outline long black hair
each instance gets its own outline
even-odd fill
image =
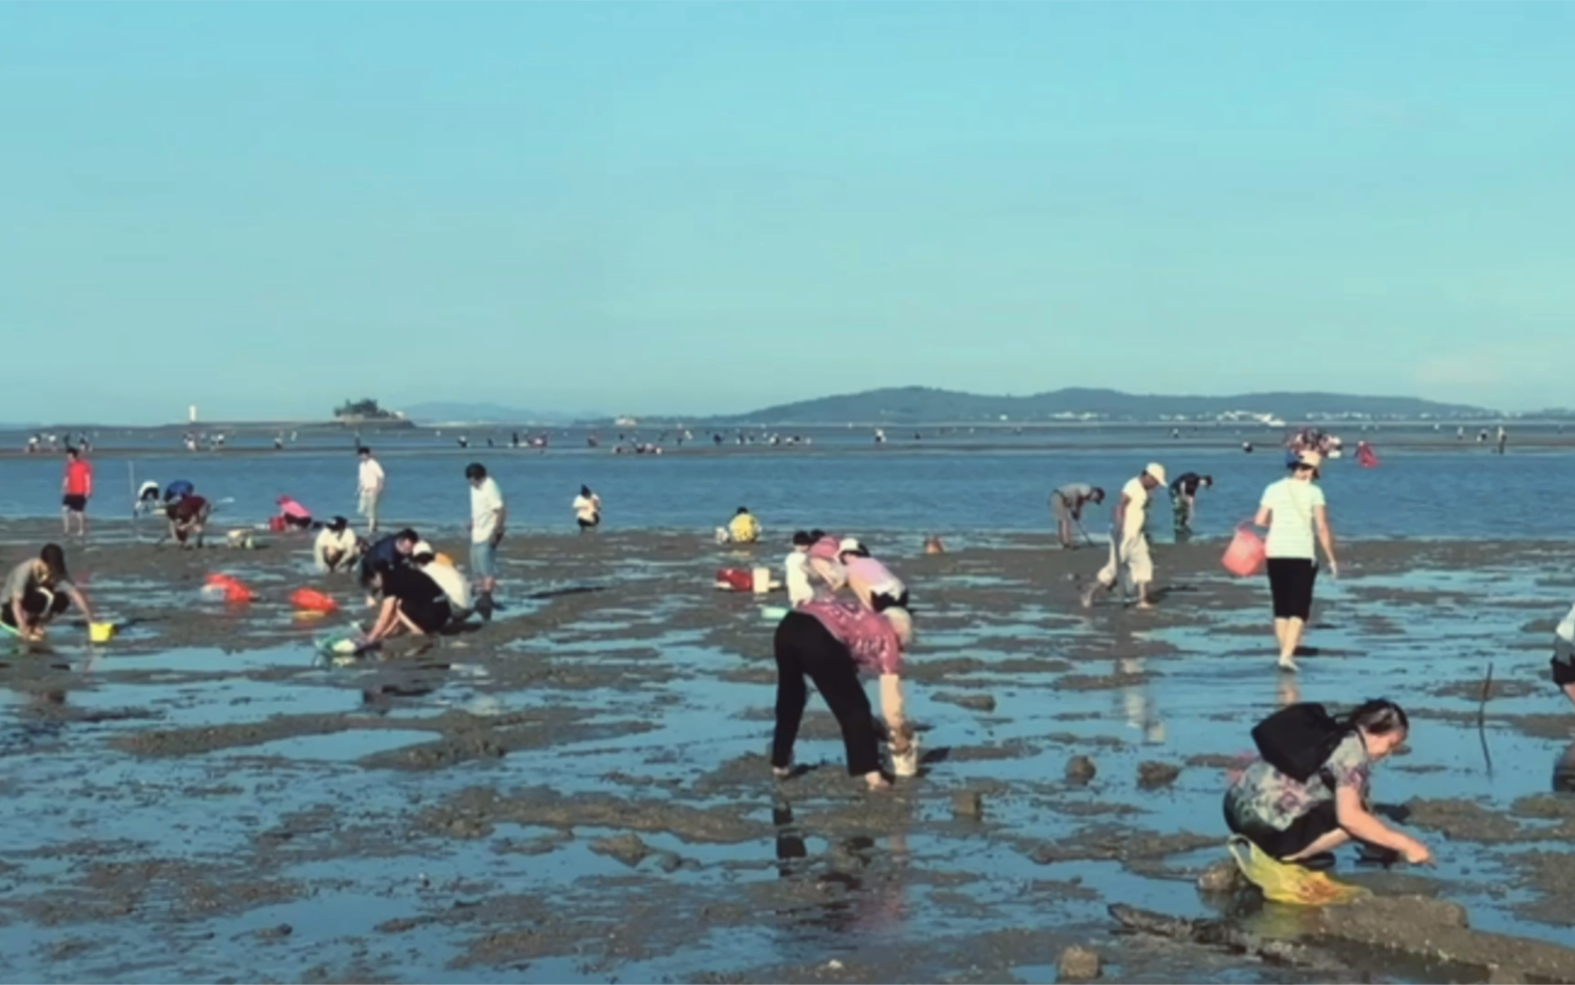
[[[1409,720],[1404,710],[1393,702],[1386,699],[1374,699],[1366,702],[1356,708],[1343,718],[1344,724],[1348,727],[1375,735],[1386,735],[1396,732],[1409,732]]]

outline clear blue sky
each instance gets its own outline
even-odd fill
[[[1421,395],[1519,409],[1566,403],[1575,344],[1575,6],[1568,4],[517,4],[9,4],[0,7],[0,309],[9,379],[0,390],[0,420],[172,421],[195,401],[208,417],[319,416],[343,396],[375,395],[392,406],[442,398],[613,412],[718,412],[877,386],[919,384],[1009,394],[1086,384],[1150,392],[1320,389]]]

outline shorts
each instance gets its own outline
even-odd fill
[[[286,528],[301,530],[306,530],[311,528],[313,520],[309,516],[303,517],[286,514],[283,517],[283,521]]]
[[[1066,499],[1057,491],[1051,495],[1051,503],[1053,515],[1058,522],[1074,520],[1071,506]]]
[[[1339,828],[1335,806],[1333,800],[1319,802],[1307,813],[1297,818],[1284,830],[1277,829],[1254,817],[1241,819],[1231,810],[1231,797],[1226,797],[1224,814],[1228,827],[1235,834],[1245,837],[1274,859],[1281,860],[1299,854],[1323,836]]]
[[[64,508],[72,512],[80,513],[84,512],[87,504],[87,496],[78,494],[67,494],[63,496],[62,501]]]
[[[910,609],[909,602],[909,593],[905,588],[900,596],[893,596],[886,593],[872,594],[871,599],[872,606],[875,612],[879,613],[894,607],[899,607],[906,610]]]
[[[436,634],[449,623],[452,617],[452,610],[447,600],[441,599],[415,601],[401,600],[400,611],[425,634]]]
[[[470,548],[470,565],[472,575],[479,579],[495,579],[497,575],[497,545],[491,540],[479,543],[473,542]]]
[[[1266,565],[1273,602],[1274,618],[1309,620],[1317,569],[1312,559],[1292,558],[1268,558]]]
[[[591,519],[577,518],[578,526],[583,530],[598,527],[600,520],[599,514]]]
[[[1575,683],[1575,664],[1565,659],[1555,656],[1550,662],[1552,680],[1556,686],[1562,688]]]

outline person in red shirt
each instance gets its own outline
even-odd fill
[[[67,452],[68,459],[62,486],[63,496],[63,529],[68,537],[71,533],[71,520],[75,516],[78,536],[86,537],[86,523],[85,512],[88,501],[92,494],[92,466],[82,458],[78,447],[68,447]]]

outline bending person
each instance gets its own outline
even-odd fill
[[[183,549],[193,547],[190,539],[195,535],[195,547],[202,547],[205,526],[212,509],[211,504],[204,498],[193,493],[183,495],[166,507],[166,517],[169,523],[169,537],[175,540]]]
[[[778,679],[771,764],[778,779],[792,775],[794,747],[807,700],[806,676],[812,681],[840,724],[849,775],[862,777],[871,790],[890,786],[880,768],[878,741],[869,701],[860,679],[861,670],[879,677],[883,717],[887,722],[894,754],[906,753],[913,740],[904,720],[900,673],[903,650],[911,636],[911,623],[901,610],[892,610],[891,616],[878,614],[851,600],[828,599],[809,602],[785,616],[773,637]]]
[[[452,611],[447,597],[442,588],[428,575],[410,566],[400,565],[379,571],[374,577],[374,585],[383,596],[378,619],[365,638],[366,643],[379,642],[407,632],[419,636],[435,634],[451,621]]]
[[[1408,736],[1408,718],[1401,708],[1385,699],[1365,703],[1341,721],[1350,732],[1335,748],[1319,771],[1303,784],[1260,759],[1247,769],[1225,793],[1224,816],[1231,831],[1246,838],[1274,859],[1285,862],[1302,862],[1329,852],[1353,840],[1398,852],[1411,864],[1426,863],[1432,855],[1419,841],[1389,827],[1367,810],[1369,781],[1373,766],[1391,754]]]
[[[26,560],[15,566],[6,579],[0,595],[0,622],[28,640],[39,640],[44,637],[46,625],[65,610],[69,604],[74,604],[90,624],[93,620],[92,610],[85,596],[70,580],[61,546],[51,543],[44,546],[37,558]]]
[[[1074,538],[1074,526],[1080,524],[1083,508],[1089,504],[1102,504],[1105,498],[1105,491],[1101,488],[1084,483],[1073,483],[1055,489],[1051,495],[1052,512],[1057,524],[1058,538],[1062,549],[1076,549],[1078,543]]]
[[[312,515],[305,507],[292,497],[286,495],[282,495],[277,498],[276,503],[280,511],[278,515],[282,529],[309,530],[312,525]]]
[[[848,537],[839,544],[839,559],[846,573],[847,584],[862,605],[878,613],[893,608],[909,609],[909,593],[904,583],[879,561],[873,558],[863,543]]]
[[[411,560],[417,569],[435,582],[442,590],[449,602],[453,622],[459,622],[468,617],[474,606],[468,582],[452,563],[439,557],[433,547],[427,541],[421,541],[413,548]]]

